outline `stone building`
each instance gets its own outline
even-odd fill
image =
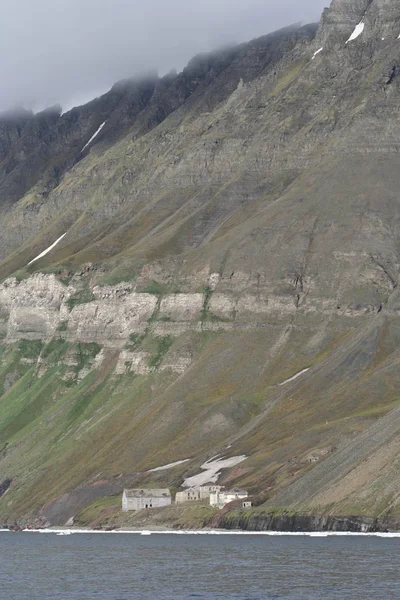
[[[177,504],[200,500],[200,490],[197,488],[190,488],[183,491],[177,493],[175,497],[175,503]]]
[[[157,508],[167,506],[171,504],[171,495],[169,489],[124,489],[122,497],[122,509],[124,512],[141,510],[151,508]]]
[[[223,487],[210,483],[203,486],[190,488],[176,494],[175,501],[176,504],[184,503],[186,502],[202,500],[210,498],[210,494],[213,493],[220,492]]]
[[[211,493],[219,492],[222,490],[222,486],[217,485],[210,483],[199,488],[200,492],[200,499],[207,499],[209,498]]]
[[[227,504],[236,500],[243,499],[248,497],[248,493],[247,491],[235,488],[236,489],[231,490],[212,492],[210,495],[210,505],[217,507],[221,509]]]

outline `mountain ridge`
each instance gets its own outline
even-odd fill
[[[318,26],[292,27],[241,46],[195,59],[182,74],[159,81],[124,82],[96,101],[60,117],[53,113],[29,118],[48,135],[48,119],[72,124],[68,149],[55,158],[56,177],[50,174],[47,158],[51,145],[19,184],[23,197],[14,196],[14,179],[24,166],[24,159],[7,173],[16,151],[7,128],[0,146],[7,155],[0,165],[1,252],[0,325],[2,360],[0,371],[0,479],[14,482],[0,500],[1,519],[23,518],[38,523],[63,524],[86,508],[132,484],[178,487],[215,454],[249,457],[236,468],[222,472],[221,483],[249,488],[264,511],[292,511],[319,517],[397,518],[400,482],[396,476],[397,440],[400,245],[397,159],[400,147],[398,122],[400,10],[392,0],[334,0]],[[153,468],[191,458],[171,471],[152,473]],[[103,123],[107,122],[82,156],[79,152]],[[27,265],[64,234],[50,253]],[[352,31],[363,20],[364,30],[352,41]]]

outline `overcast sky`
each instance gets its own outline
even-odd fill
[[[83,103],[107,90],[117,80],[154,69],[163,74],[173,68],[181,70],[193,55],[230,43],[245,41],[298,21],[310,22],[318,20],[323,7],[329,4],[331,0],[1,0],[0,43],[0,110],[20,104],[37,110],[60,102],[64,109]]]

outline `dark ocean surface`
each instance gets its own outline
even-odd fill
[[[351,536],[329,537],[310,537],[238,535],[196,535],[78,534],[58,536],[53,533],[6,533],[0,533],[0,600],[187,600],[191,599],[258,600],[271,599],[278,600],[383,600],[400,599],[400,538],[390,538]]]

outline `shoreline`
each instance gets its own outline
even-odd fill
[[[146,536],[155,535],[192,535],[196,536],[201,535],[230,536],[234,535],[249,536],[290,537],[309,537],[313,538],[330,537],[365,537],[400,538],[400,531],[394,532],[371,532],[337,531],[266,531],[232,530],[220,529],[176,530],[165,528],[143,529],[145,528],[129,528],[109,530],[104,530],[88,528],[73,528],[49,527],[51,528],[33,529],[22,529],[16,531],[10,528],[6,529],[0,529],[0,533],[31,533],[61,535],[104,534],[117,534]]]
[[[153,534],[230,535],[298,535],[316,537],[339,535],[383,535],[400,537],[400,517],[387,515],[378,517],[356,516],[310,515],[299,513],[282,512],[277,509],[268,512],[263,508],[250,510],[241,510],[235,509],[225,512],[221,511],[213,518],[196,522],[192,519],[180,520],[166,518],[154,520],[147,513],[138,522],[124,523],[122,519],[114,518],[86,522],[79,521],[75,523],[71,520],[62,524],[47,524],[33,521],[6,523],[0,524],[0,531],[54,533],[61,535],[69,535],[73,533],[119,533],[149,535]]]

